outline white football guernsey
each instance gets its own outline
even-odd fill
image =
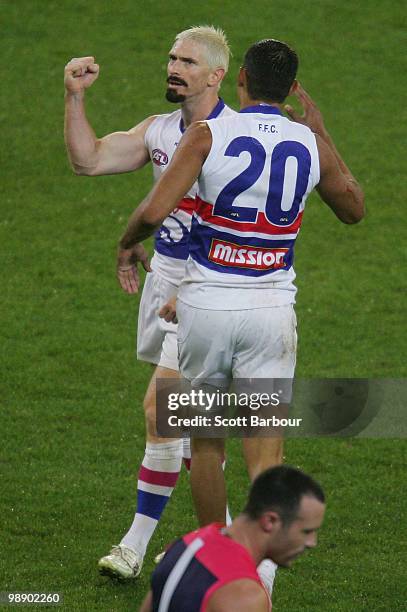
[[[301,224],[306,198],[320,180],[319,157],[315,136],[309,128],[284,118],[279,109],[269,105],[262,104],[246,108],[233,116],[207,122],[212,134],[212,145],[198,181],[198,191],[192,221],[190,241],[190,255],[178,296],[182,301],[197,308],[231,310],[285,305],[295,302],[295,273],[293,268],[294,246]]]
[[[186,262],[189,252],[189,239],[192,213],[194,208],[197,185],[195,184],[155,234],[155,253],[151,262],[152,269],[173,284],[178,285],[184,276]],[[145,144],[149,152],[153,165],[154,180],[157,181],[170,162],[185,129],[182,120],[181,109],[169,114],[159,115],[149,126],[145,135]],[[229,116],[237,113],[225,105],[222,99],[220,99],[207,119],[223,116]]]

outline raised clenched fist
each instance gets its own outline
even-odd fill
[[[90,57],[74,58],[67,63],[64,74],[64,83],[67,92],[74,93],[79,92],[91,86],[98,76],[99,72],[99,65],[95,63],[94,57]]]

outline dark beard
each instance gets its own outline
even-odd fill
[[[167,101],[168,101],[172,103],[181,103],[185,101],[186,97],[185,95],[179,94],[173,89],[172,88],[168,88],[165,95]]]

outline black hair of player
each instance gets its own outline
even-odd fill
[[[320,485],[310,476],[295,468],[288,466],[278,466],[264,471],[255,479],[251,486],[247,503],[243,511],[251,520],[256,520],[264,513],[271,510],[278,513],[284,525],[289,525],[297,517],[302,498],[306,496],[313,497],[325,504],[325,495]]]
[[[250,96],[253,100],[260,100],[282,103],[288,95],[297,73],[299,60],[296,52],[285,43],[272,39],[264,39],[253,44],[247,51],[244,58],[243,65],[246,71],[247,79],[247,89]]]

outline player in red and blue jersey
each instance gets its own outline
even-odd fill
[[[315,547],[317,542],[317,531],[321,525],[325,509],[325,497],[320,485],[303,472],[288,466],[280,466],[265,471],[253,482],[245,509],[228,528],[218,524],[212,524],[184,536],[172,545],[152,575],[151,589],[142,606],[141,612],[265,612],[271,610],[271,602],[255,569],[262,560],[270,558],[280,566],[290,567],[294,560],[307,549]]]

